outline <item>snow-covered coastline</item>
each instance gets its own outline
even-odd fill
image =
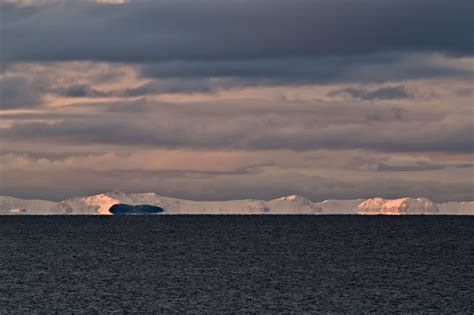
[[[274,214],[315,215],[345,214],[372,215],[416,215],[420,214],[433,215],[474,215],[474,201],[466,202],[459,202],[435,203],[425,198],[411,198],[389,199],[378,198],[346,200],[327,200],[320,202],[314,202],[304,197],[293,195],[267,201],[254,199],[219,201],[194,201],[161,196],[154,193],[145,193],[129,194],[121,192],[112,192],[93,196],[75,197],[58,202],[39,200],[26,200],[10,197],[0,196],[0,215],[110,215],[109,208],[115,204],[138,205],[152,205],[165,209],[161,215],[187,215],[191,214],[210,215],[257,215],[261,214],[270,215]]]

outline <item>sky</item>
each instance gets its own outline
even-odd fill
[[[303,195],[313,200],[382,197],[422,196],[437,201],[472,200],[474,195],[474,84],[474,2],[470,0],[161,0],[73,0],[3,0],[0,5],[0,195],[57,200],[73,196],[93,194],[117,190],[128,192],[154,192],[167,196],[200,200],[217,200],[247,198],[269,199],[292,194]]]

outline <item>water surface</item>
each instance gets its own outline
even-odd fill
[[[472,291],[474,284],[474,218],[441,216],[380,217],[356,216],[132,216],[110,217],[66,216],[49,217],[31,216],[2,216],[0,222],[0,314],[36,311],[56,312],[111,312],[118,311],[141,312],[149,311],[174,312],[186,311],[199,312],[253,311],[258,312],[385,312],[390,311],[413,312],[474,313],[474,299]]]

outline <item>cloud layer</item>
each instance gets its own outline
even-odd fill
[[[32,141],[43,140],[52,143],[84,143],[138,145],[217,149],[285,149],[300,150],[323,149],[354,149],[358,148],[389,152],[416,152],[433,151],[456,152],[471,152],[473,148],[474,123],[470,117],[440,111],[433,113],[431,109],[415,110],[406,106],[361,104],[318,103],[279,101],[266,102],[260,101],[215,103],[194,103],[176,106],[176,104],[148,102],[141,100],[135,102],[109,105],[101,103],[96,106],[107,110],[79,119],[62,119],[56,122],[27,122],[0,129],[0,134],[3,139],[15,141],[27,138]]]
[[[170,1],[16,0],[2,2],[0,89],[0,193],[24,197],[61,199],[70,195],[102,192],[115,189],[131,191],[152,191],[173,196],[200,199],[219,199],[253,197],[267,199],[293,193],[306,195],[315,200],[330,198],[425,196],[437,201],[472,199],[474,132],[473,114],[474,42],[472,37],[474,7],[472,1],[409,0],[304,0]]]
[[[93,60],[131,62],[178,60],[249,60],[283,58],[295,58],[370,53],[382,51],[437,51],[458,54],[471,54],[473,50],[472,27],[472,2],[468,0],[445,1],[439,0],[403,1],[383,0],[364,0],[356,2],[348,0],[290,0],[277,0],[270,3],[265,0],[223,2],[214,0],[196,1],[185,0],[169,1],[152,1],[138,0],[118,5],[84,1],[45,5],[21,7],[7,3],[2,5],[4,21],[1,25],[5,46],[3,54],[6,60],[50,60]]]

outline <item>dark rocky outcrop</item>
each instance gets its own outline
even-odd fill
[[[158,214],[163,212],[165,210],[162,208],[157,206],[147,205],[138,205],[132,206],[134,205],[118,204],[114,204],[109,210],[111,214],[116,215],[145,215]]]

